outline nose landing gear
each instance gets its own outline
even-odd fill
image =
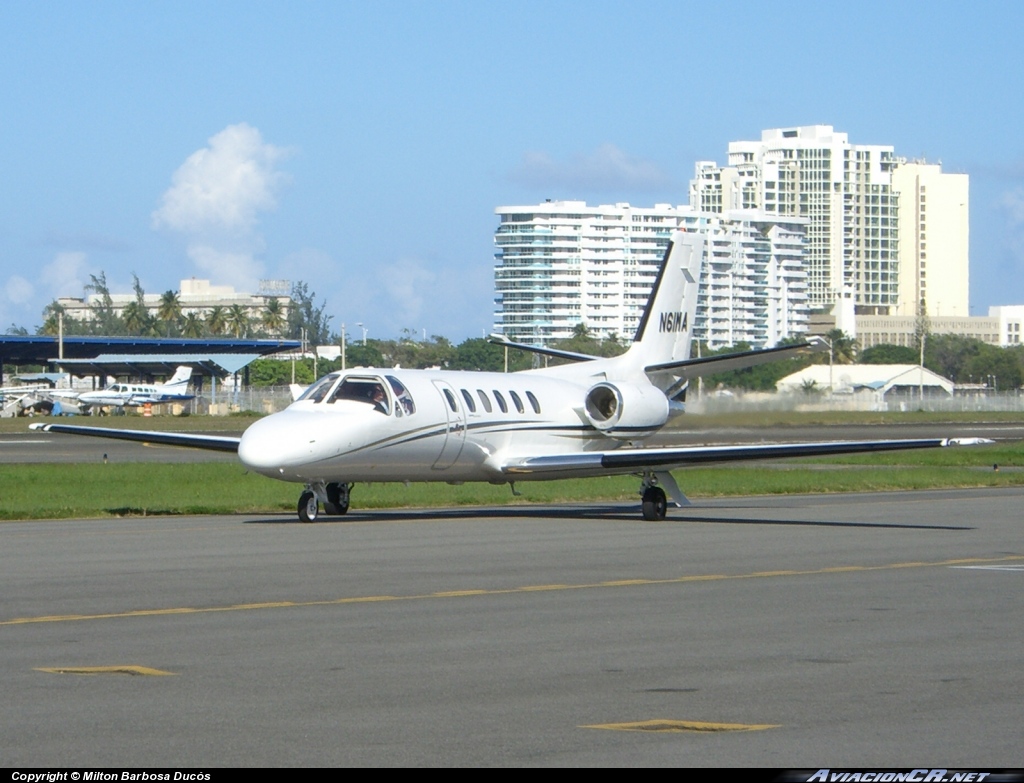
[[[297,510],[299,522],[311,523],[316,521],[319,515],[320,505],[322,501],[324,513],[333,516],[345,515],[349,508],[351,483],[329,483],[317,482],[308,485],[299,498]]]

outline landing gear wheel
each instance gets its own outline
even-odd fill
[[[328,501],[325,505],[325,512],[331,515],[344,515],[349,509],[349,501],[351,484],[345,483],[331,483],[326,486]]]
[[[319,503],[315,494],[310,491],[305,491],[300,496],[297,509],[298,513],[299,521],[305,523],[311,523],[316,521],[319,511]]]
[[[664,490],[657,486],[650,486],[644,492],[642,498],[642,514],[644,519],[650,521],[661,521],[665,519],[667,514],[667,498]]]

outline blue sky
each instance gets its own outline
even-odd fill
[[[684,204],[696,159],[725,160],[728,141],[758,138],[763,128],[828,123],[857,143],[894,145],[897,155],[928,160],[971,176],[971,308],[978,315],[994,304],[1024,304],[1024,47],[1024,3],[819,3],[547,2],[298,2],[0,3],[0,144],[4,150],[0,181],[0,330],[13,323],[34,330],[44,306],[57,295],[80,295],[89,275],[104,271],[113,291],[130,291],[133,271],[149,293],[162,293],[192,275],[249,290],[260,277],[304,280],[328,305],[334,329],[363,322],[371,337],[394,338],[404,329],[460,340],[491,331],[495,206],[568,198],[596,203]]]

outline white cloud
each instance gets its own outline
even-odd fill
[[[430,294],[436,275],[428,269],[419,259],[403,258],[393,264],[381,266],[379,279],[389,300],[388,304],[393,308],[392,312],[400,316],[402,325],[417,323],[423,311],[425,298]]]
[[[1000,204],[1008,215],[1011,225],[1016,227],[1024,224],[1024,188],[1019,187],[1009,191],[1005,192],[1000,200]]]
[[[243,123],[226,128],[209,139],[208,145],[189,156],[173,175],[171,187],[164,193],[160,207],[152,213],[152,227],[174,232],[186,240],[188,257],[195,263],[199,271],[217,283],[234,285],[239,290],[254,290],[265,267],[255,256],[264,248],[258,228],[260,214],[276,208],[277,195],[287,178],[277,167],[289,151],[265,142],[258,129]]]
[[[567,161],[557,161],[544,152],[532,151],[525,153],[521,162],[510,174],[511,180],[531,187],[600,190],[653,190],[670,185],[670,177],[655,164],[629,155],[611,143],[606,143],[590,154],[573,156]]]
[[[217,248],[202,244],[190,244],[187,251],[189,257],[195,264],[200,272],[217,284],[225,284],[233,286],[236,290],[251,292],[255,291],[264,269],[263,265],[252,257],[251,253],[243,251],[236,252]]]
[[[22,305],[30,301],[34,294],[34,286],[25,278],[18,275],[14,275],[9,278],[4,286],[3,292],[5,301],[15,305]]]
[[[87,257],[85,252],[58,252],[53,260],[43,268],[40,281],[51,293],[52,297],[79,297],[83,295],[83,289],[87,282],[89,272],[86,261]]]
[[[276,207],[276,193],[286,178],[275,166],[287,155],[285,150],[264,142],[259,131],[244,122],[226,128],[209,139],[208,145],[189,156],[173,175],[171,188],[164,193],[161,206],[152,215],[154,228],[165,228],[191,236],[226,233],[245,235],[255,230],[259,213]]]

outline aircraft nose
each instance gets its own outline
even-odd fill
[[[284,414],[275,414],[254,423],[243,433],[238,450],[239,459],[249,469],[267,475],[279,477],[290,468],[308,462],[316,449],[318,433],[314,423]]]

